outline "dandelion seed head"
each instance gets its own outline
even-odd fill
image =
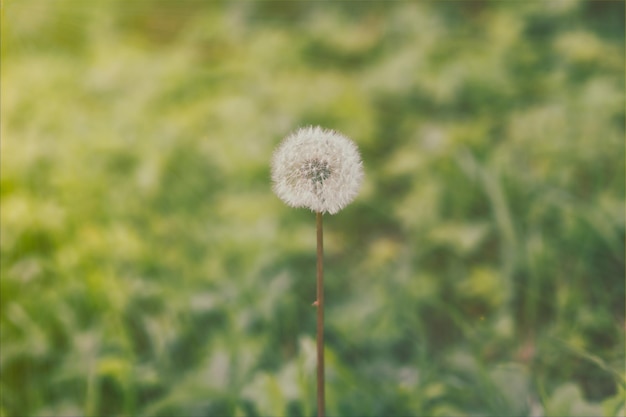
[[[316,212],[335,214],[355,199],[358,193],[363,179],[363,165],[356,145],[351,140],[335,131],[312,126],[299,129],[285,138],[273,154],[271,172],[274,193],[288,205],[294,207],[304,207]]]

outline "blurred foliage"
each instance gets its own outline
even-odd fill
[[[302,125],[317,124],[343,132],[360,144],[367,177],[360,197],[343,212],[326,218],[327,390],[329,415],[355,416],[400,415],[624,415],[625,186],[624,157],[624,1],[472,2],[263,2],[7,0],[2,5],[1,209],[0,415],[156,415],[306,416],[315,414],[314,215],[286,207],[270,191],[269,166],[272,150],[287,133]]]

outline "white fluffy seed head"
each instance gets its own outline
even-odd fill
[[[274,191],[279,198],[288,205],[294,207],[305,207],[317,212],[335,214],[355,199],[358,193],[363,179],[363,165],[356,145],[348,138],[334,131],[311,126],[299,129],[285,138],[274,153],[271,166],[271,173]]]

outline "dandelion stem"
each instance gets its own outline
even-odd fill
[[[324,417],[325,413],[325,387],[324,364],[324,303],[323,280],[323,224],[321,212],[316,212],[317,244],[317,395],[318,417]]]

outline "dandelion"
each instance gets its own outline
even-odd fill
[[[337,132],[316,127],[307,127],[298,130],[287,137],[279,146],[273,155],[272,164],[272,173],[273,189],[279,198],[292,207],[304,207],[316,212],[317,244],[317,299],[313,304],[317,309],[317,394],[318,416],[323,417],[325,413],[324,360],[324,334],[323,330],[324,312],[323,269],[323,232],[322,215],[327,212],[334,215],[357,197],[363,178],[362,162],[356,145],[349,139]]]
[[[360,188],[363,177],[363,168],[358,150],[354,142],[337,132],[316,127],[307,127],[298,130],[287,137],[274,153],[272,163],[272,178],[276,195],[288,205],[294,207],[305,207],[317,212],[335,214],[355,199]]]

